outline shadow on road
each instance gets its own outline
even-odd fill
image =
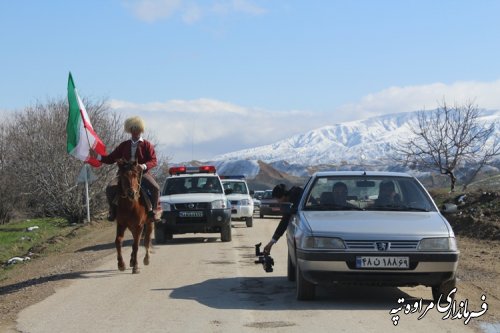
[[[117,270],[100,270],[98,271],[85,271],[57,274],[30,279],[18,283],[2,286],[0,288],[0,295],[4,295],[16,293],[18,291],[27,287],[36,287],[43,284],[56,281],[71,280],[92,278],[96,278],[96,276],[87,276],[90,274],[99,274],[98,277],[102,278],[122,273]]]
[[[175,238],[175,235],[172,240],[168,240],[166,244],[155,244],[155,241],[153,239],[153,248],[156,246],[160,246],[167,245],[167,246],[184,244],[205,243],[211,243],[219,241],[219,237],[191,237]],[[75,252],[89,252],[102,251],[106,250],[115,249],[115,245],[114,241],[107,243],[101,244],[85,247],[78,250]],[[123,240],[122,248],[131,247],[133,243],[133,239]],[[143,240],[140,241],[140,247],[143,247]]]
[[[211,308],[220,309],[280,310],[328,309],[343,310],[367,310],[380,309],[389,311],[398,305],[397,301],[400,297],[410,302],[416,299],[396,287],[338,286],[325,288],[319,286],[316,291],[316,299],[312,301],[297,301],[295,297],[295,282],[289,282],[285,277],[237,277],[233,278],[210,279],[203,282],[174,289],[156,289],[152,291],[161,291],[172,290],[169,297],[175,299],[193,300]]]

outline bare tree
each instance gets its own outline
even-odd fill
[[[8,139],[9,144],[5,149],[5,165],[10,169],[15,171],[12,180],[14,184],[11,190],[23,195],[26,200],[26,209],[35,216],[59,216],[64,217],[71,221],[83,221],[86,215],[83,186],[77,184],[76,179],[83,165],[82,161],[77,160],[66,152],[66,127],[68,108],[67,100],[51,100],[45,104],[41,103],[26,108],[21,112],[14,115],[12,123],[5,130],[5,134]],[[104,142],[109,146],[113,146],[123,139],[122,123],[118,116],[110,111],[104,101],[96,102],[83,100],[90,118],[96,131]],[[91,212],[100,211],[106,203],[103,192],[105,186],[114,176],[113,170],[109,168],[93,169],[98,177],[97,181],[91,185],[89,189],[91,200]]]
[[[395,146],[395,153],[400,156],[398,160],[413,168],[435,170],[450,178],[450,190],[454,191],[457,180],[456,169],[467,164],[473,167],[472,175],[469,179],[469,183],[484,166],[491,162],[493,158],[500,154],[500,142],[498,137],[495,133],[495,123],[483,124],[479,121],[480,112],[477,106],[470,102],[460,106],[449,107],[444,101],[436,110],[426,112],[421,110],[418,114],[418,123],[412,127],[413,137],[406,141]]]
[[[9,167],[8,160],[8,150],[9,142],[7,134],[7,127],[9,126],[10,120],[4,117],[3,122],[0,126],[0,199],[0,224],[4,224],[9,222],[15,214],[15,207],[20,205],[21,199],[15,185],[13,178],[15,175],[15,170]]]

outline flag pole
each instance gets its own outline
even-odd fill
[[[87,164],[98,167],[101,163],[90,155],[90,151],[94,151],[93,156],[98,150],[99,154],[105,153],[106,148],[93,129],[83,102],[79,96],[70,71],[69,71],[68,86],[68,93],[69,111],[67,127],[68,138],[67,141],[67,149],[68,153],[85,162],[82,171],[86,175],[80,175],[80,181],[85,183],[85,189],[87,212],[87,219],[90,223],[89,185],[93,180],[93,176]],[[90,136],[94,137],[91,145]],[[85,147],[85,140],[87,141],[87,147]],[[78,111],[80,118],[76,115]],[[87,152],[83,151],[86,149],[90,150]],[[85,138],[82,132],[85,131]]]
[[[85,170],[85,182],[86,200],[87,220],[88,223],[90,223],[90,214],[89,195],[88,176],[89,172],[88,167],[88,163],[84,162]],[[91,146],[85,121],[82,112],[81,108],[80,110],[80,115],[82,119],[83,126],[85,127],[85,132],[88,144],[91,149],[93,149],[93,147]]]
[[[87,218],[87,222],[90,223],[90,213],[89,200],[89,196],[88,175],[89,175],[88,171],[88,167],[89,167],[87,163],[85,163],[85,182],[86,200]]]

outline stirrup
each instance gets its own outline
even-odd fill
[[[152,210],[147,212],[148,219],[153,222],[158,222],[161,220],[156,217],[156,214],[154,210]]]

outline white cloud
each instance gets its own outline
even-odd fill
[[[191,24],[201,19],[203,15],[203,11],[202,8],[195,4],[191,4],[186,7],[186,8],[182,16],[183,21],[189,24]]]
[[[256,5],[250,1],[246,0],[231,0],[229,1],[215,1],[212,7],[213,12],[221,15],[225,15],[232,12],[240,12],[255,15],[260,15],[266,13],[266,10]]]
[[[337,110],[340,115],[342,121],[349,120],[354,120],[384,114],[430,109],[434,109],[440,105],[444,99],[448,105],[461,104],[471,101],[480,108],[489,109],[500,109],[500,80],[490,82],[478,82],[470,81],[458,82],[448,85],[441,83],[435,83],[427,85],[400,87],[391,87],[376,93],[365,96],[358,102],[341,106]]]
[[[436,108],[443,99],[450,105],[473,101],[481,108],[492,109],[500,109],[500,80],[492,82],[459,82],[449,85],[437,83],[427,85],[403,87],[393,87],[362,97],[359,102],[343,105],[327,113],[298,110],[278,111],[240,106],[230,103],[206,98],[194,100],[174,100],[143,104],[114,100],[110,102],[110,107],[125,116],[140,115],[145,119],[148,128],[165,148],[165,154],[174,157],[174,161],[183,161],[191,159],[209,159],[215,155],[252,147],[269,144],[291,136],[324,126],[352,120],[359,120],[379,115]]]
[[[214,0],[207,6],[205,1],[167,0],[123,0],[124,7],[129,10],[140,20],[147,22],[152,22],[170,18],[178,14],[185,23],[191,24],[204,18],[211,15],[222,16],[229,15],[233,13],[241,13],[253,15],[260,15],[266,13],[265,9],[257,5],[250,0]]]
[[[285,138],[289,135],[300,133],[307,128],[314,128],[322,125],[314,113],[294,110],[285,112],[273,111],[254,108],[248,108],[225,102],[209,99],[199,99],[190,101],[176,100],[143,104],[114,100],[110,101],[110,108],[127,117],[133,115],[140,115],[145,119],[148,130],[152,132],[161,144],[166,146],[166,155],[174,155],[176,160],[181,159],[182,151],[193,145],[209,145],[198,159],[207,159],[217,155],[212,151],[226,152],[232,149],[237,150],[243,147],[251,147],[267,144]],[[227,146],[227,150],[220,146],[210,152],[210,143],[223,144]]]
[[[125,7],[132,11],[133,14],[142,21],[151,22],[167,18],[173,15],[175,11],[179,9],[182,3],[182,0],[135,0],[129,1],[124,2]]]

